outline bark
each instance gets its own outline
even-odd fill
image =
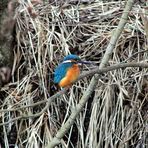
[[[1,0],[0,5],[0,67],[5,66],[12,67],[13,59],[13,43],[14,39],[13,34],[14,22],[13,18],[8,13],[7,5],[8,7],[8,0]]]
[[[0,87],[4,81],[4,83],[7,83],[9,79],[8,72],[10,76],[10,72],[10,71],[13,65],[13,61],[14,57],[13,57],[14,39],[14,31],[15,21],[14,17],[16,5],[14,4],[16,4],[14,0],[13,1],[5,0],[1,0],[0,3]],[[6,71],[1,70],[1,68],[4,69],[4,67]],[[7,76],[5,76],[6,74]],[[6,77],[8,78],[5,78]]]

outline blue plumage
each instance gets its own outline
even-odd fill
[[[55,70],[54,75],[54,83],[59,83],[65,76],[67,71],[72,65],[72,63],[62,63],[59,65],[58,66]]]
[[[69,63],[71,62],[67,63],[62,63],[59,65],[58,66],[55,70],[54,75],[54,83],[59,83],[65,76],[67,71],[71,66],[72,68],[73,63]],[[66,56],[63,61],[63,62],[69,60],[80,60],[80,58],[76,55],[71,54],[67,56]]]
[[[63,61],[69,60],[73,60],[71,59],[76,60],[80,60],[80,59],[77,55],[71,54],[67,56],[66,56]]]

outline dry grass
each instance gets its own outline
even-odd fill
[[[44,3],[33,7],[33,11],[39,15],[36,16],[28,11],[30,5],[22,0],[17,10],[16,40],[17,46],[15,52],[15,57],[13,71],[13,77],[10,83],[4,86],[1,91],[2,100],[1,103],[1,123],[6,124],[0,127],[1,133],[1,145],[5,145],[5,147],[9,147],[8,145],[14,144],[19,147],[36,148],[45,147],[61,126],[67,119],[69,115],[78,102],[84,92],[89,85],[90,79],[86,78],[78,82],[65,94],[55,99],[51,104],[48,109],[38,116],[28,118],[26,117],[39,112],[44,108],[45,104],[40,104],[37,106],[31,106],[36,102],[43,100],[48,100],[48,98],[60,90],[53,82],[53,73],[55,68],[65,55],[72,53],[79,55],[83,59],[92,61],[98,65],[104,53],[109,41],[117,26],[125,4],[125,1],[119,2],[114,1],[104,2],[96,1],[89,3],[76,3],[73,1],[63,2],[55,4],[55,2],[49,3]],[[135,68],[126,68],[109,72],[101,76],[97,86],[85,107],[69,131],[62,140],[59,147],[96,148],[132,148],[140,146],[147,147],[148,143],[147,139],[148,135],[147,115],[148,107],[148,82],[147,69]],[[136,3],[129,16],[129,19],[115,49],[111,59],[108,64],[110,65],[119,63],[132,61],[137,62],[148,62],[147,41],[143,24],[140,15],[142,9],[145,5]],[[96,67],[87,67],[85,66],[83,70],[89,70]]]

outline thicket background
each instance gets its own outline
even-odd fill
[[[74,84],[66,93],[61,95],[53,100],[48,107],[45,108],[47,100],[61,90],[60,88],[53,83],[53,77],[54,69],[62,60],[64,56],[71,53],[76,54],[85,60],[94,62],[97,65],[84,65],[82,71],[89,71],[95,69],[99,66],[112,36],[114,35],[127,1],[105,0],[107,1],[95,0],[89,0],[45,1],[29,1],[21,0],[17,2],[17,6],[9,2],[8,5],[13,7],[8,7],[8,18],[10,18],[10,12],[14,12],[12,16],[14,19],[11,24],[13,25],[15,21],[15,27],[14,31],[7,31],[14,37],[13,42],[13,66],[8,65],[12,70],[9,82],[2,85],[0,92],[0,141],[1,147],[8,147],[45,148],[52,139],[60,128],[66,121],[88,87],[92,77],[87,77]],[[148,70],[141,68],[128,68],[124,69],[120,69],[105,73],[101,75],[96,87],[82,110],[69,130],[61,140],[61,144],[56,147],[81,148],[144,148],[148,147],[148,125],[147,121],[148,115]],[[108,62],[107,67],[115,64],[133,62],[143,62],[147,63],[148,59],[148,50],[147,41],[148,33],[147,2],[135,0],[132,9],[129,13],[127,22]],[[4,19],[8,20],[6,16]]]

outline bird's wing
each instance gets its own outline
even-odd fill
[[[61,64],[55,69],[54,76],[54,83],[58,83],[64,78],[66,74],[68,69],[72,66],[71,63],[63,63],[65,64]]]

